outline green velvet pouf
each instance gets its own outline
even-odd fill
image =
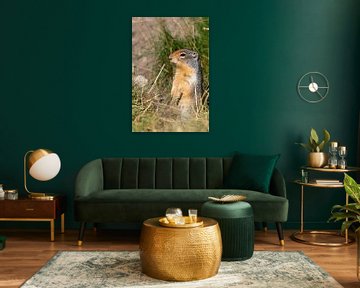
[[[0,250],[4,249],[5,247],[6,237],[4,236],[0,236]]]
[[[246,202],[235,202],[223,204],[218,202],[208,201],[203,204],[201,210],[201,216],[216,219],[218,222],[220,227],[223,247],[222,260],[229,261],[245,260],[252,257],[254,249],[254,224],[253,211],[251,205]]]

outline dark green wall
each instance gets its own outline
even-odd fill
[[[29,185],[35,190],[67,194],[69,207],[67,225],[76,228],[72,215],[73,184],[77,172],[84,163],[95,158],[111,156],[218,156],[229,155],[235,150],[259,154],[282,153],[278,166],[287,178],[290,203],[288,227],[297,227],[299,188],[291,184],[305,161],[306,153],[293,143],[306,140],[311,126],[319,130],[326,127],[335,139],[349,148],[349,164],[355,165],[356,156],[359,101],[360,2],[355,0],[293,0],[195,1],[187,3],[168,1],[44,1],[30,1],[2,0],[0,4],[0,96],[1,102],[0,180],[7,188],[22,187],[22,167],[23,155],[27,150],[43,147],[56,151],[62,159],[62,170],[56,178],[46,183],[31,181]],[[211,73],[210,133],[131,133],[131,16],[210,16]],[[325,227],[331,205],[345,201],[343,191],[310,190],[306,195],[307,222],[317,227]],[[308,71],[320,71],[328,77],[331,87],[328,97],[320,104],[309,104],[300,99],[296,92],[296,84],[300,77]]]

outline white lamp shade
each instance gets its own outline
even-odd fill
[[[40,181],[45,181],[49,180],[53,178],[59,173],[61,166],[61,162],[59,156],[55,153],[51,153],[49,154],[44,156],[39,159],[34,163],[32,165],[29,170],[29,174],[34,178]]]

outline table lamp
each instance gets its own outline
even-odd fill
[[[34,178],[40,181],[46,181],[50,180],[56,176],[60,170],[61,162],[59,156],[51,151],[47,149],[38,149],[36,150],[31,150],[27,152],[24,157],[24,187],[30,198],[45,199],[52,200],[53,196],[40,193],[30,192],[27,187],[27,169],[29,169],[29,174]]]

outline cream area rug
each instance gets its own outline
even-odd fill
[[[335,288],[342,287],[338,282],[301,252],[283,252],[255,251],[252,258],[244,261],[221,262],[219,273],[215,276],[204,280],[185,282],[168,282],[150,278],[141,272],[139,251],[63,251],[57,253],[43,268],[23,284],[22,288],[84,288],[97,287],[106,288],[110,287],[169,288],[184,287],[188,288],[239,287],[266,288],[264,287],[291,288]]]

